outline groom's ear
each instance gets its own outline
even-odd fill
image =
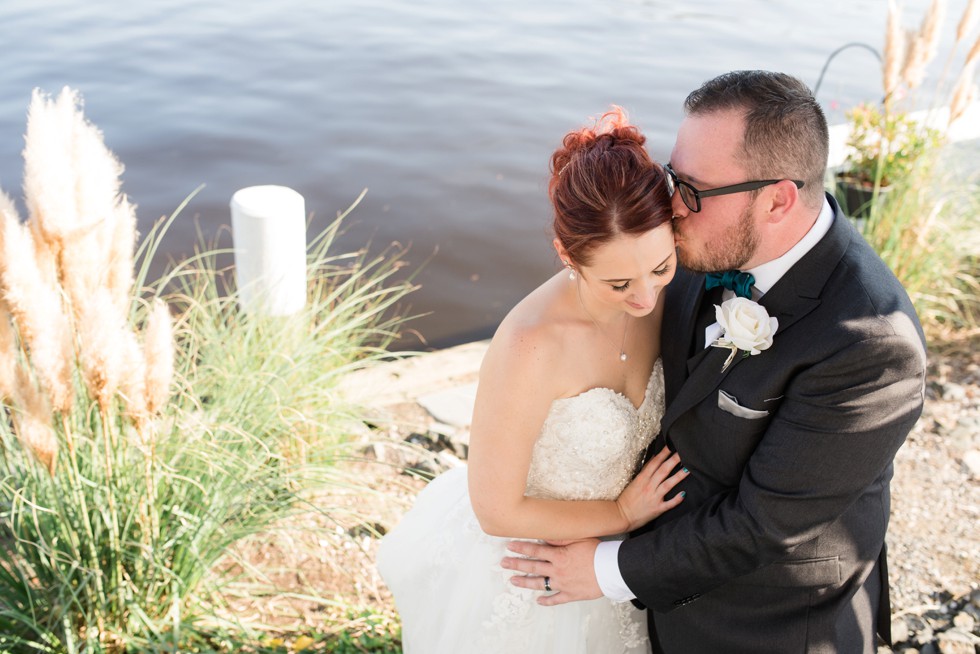
[[[799,190],[793,181],[789,180],[783,180],[770,186],[768,214],[768,222],[776,224],[781,222],[785,218],[792,213],[795,207],[799,206]]]

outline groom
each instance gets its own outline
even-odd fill
[[[621,543],[590,540],[555,546],[513,542],[511,550],[531,559],[507,558],[503,565],[524,574],[511,578],[515,585],[542,590],[546,576],[554,593],[538,600],[549,605],[590,598],[632,599],[648,608],[653,651],[665,653],[874,653],[876,629],[888,641],[889,606],[884,541],[889,515],[889,488],[893,457],[922,410],[926,350],[921,328],[903,287],[822,190],[829,144],[825,117],[808,88],[792,76],[762,71],[739,71],[710,80],[689,96],[667,173],[671,182],[676,244],[680,262],[688,271],[668,286],[663,324],[667,408],[654,447],[675,449],[692,474],[677,487],[687,495],[678,507]],[[710,346],[723,334],[713,308],[735,294],[749,296],[779,322],[770,346],[749,357],[740,351],[726,368],[729,349]],[[715,276],[703,274],[735,270],[751,273]]]

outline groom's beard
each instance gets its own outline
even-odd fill
[[[725,231],[723,235],[701,245],[700,251],[691,251],[689,241],[683,238],[678,248],[678,259],[680,264],[687,269],[698,273],[717,272],[740,268],[753,257],[758,247],[760,238],[753,221],[752,211],[754,206],[754,200],[744,210],[738,220]]]

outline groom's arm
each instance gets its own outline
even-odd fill
[[[664,612],[733,579],[784,557],[800,544],[817,537],[874,483],[888,483],[880,479],[921,412],[923,399],[924,353],[917,340],[893,333],[854,342],[797,376],[786,390],[785,399],[746,466],[737,489],[711,497],[696,510],[623,543],[618,554],[619,567],[626,584],[647,607]],[[887,522],[887,514],[875,518]]]

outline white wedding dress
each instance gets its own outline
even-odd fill
[[[403,624],[404,654],[644,654],[650,651],[644,614],[628,602],[614,603],[605,598],[544,608],[535,602],[544,592],[518,588],[507,581],[513,573],[499,566],[511,539],[488,536],[480,528],[469,501],[465,466],[441,474],[420,493],[414,507],[381,542],[376,565],[394,596]],[[609,500],[617,498],[628,483],[642,455],[658,430],[664,407],[663,367],[658,359],[638,410],[626,396],[606,388],[595,388],[573,397],[554,400],[533,450],[525,495],[534,497],[575,500]]]

